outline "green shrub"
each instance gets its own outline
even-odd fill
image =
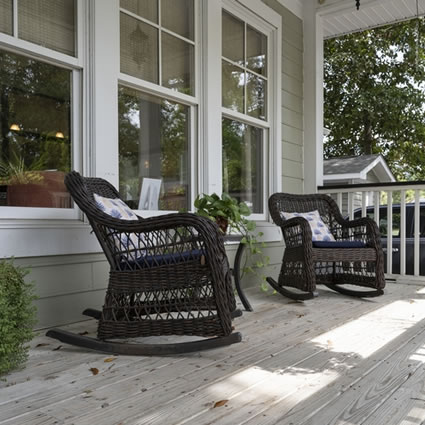
[[[22,365],[27,360],[29,347],[25,345],[34,337],[33,327],[36,322],[36,310],[32,303],[35,298],[33,285],[25,282],[24,277],[28,274],[28,270],[14,265],[13,262],[2,260],[0,263],[0,376]]]

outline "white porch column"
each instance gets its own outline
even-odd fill
[[[315,193],[318,186],[323,184],[323,41],[322,18],[316,14],[317,0],[307,0],[304,6],[304,193]]]
[[[88,126],[90,130],[88,135],[90,142],[84,156],[85,168],[92,175],[104,178],[109,181],[117,187],[119,179],[118,160],[118,82],[120,61],[119,30],[119,2],[115,0],[93,0],[91,12],[94,19],[91,35],[91,67],[89,76],[90,86],[89,85],[91,102],[87,105],[89,121]]]
[[[204,77],[204,90],[202,99],[203,109],[203,133],[201,136],[203,142],[200,147],[200,153],[199,164],[201,164],[200,176],[200,192],[222,194],[222,135],[221,112],[222,103],[221,94],[221,88],[222,82],[221,75],[221,12],[221,1],[208,1],[204,2],[203,19],[204,26],[203,31],[203,48],[206,53],[204,59],[202,70]]]

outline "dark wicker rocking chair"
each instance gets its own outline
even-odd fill
[[[103,179],[82,177],[78,172],[70,172],[65,179],[65,183],[74,200],[87,217],[110,265],[110,277],[102,311],[90,309],[85,310],[83,314],[98,319],[98,340],[59,329],[50,329],[46,335],[63,342],[108,353],[138,355],[164,355],[190,352],[224,346],[241,341],[241,334],[237,332],[232,333],[232,318],[242,314],[236,307],[228,262],[221,234],[213,221],[188,213],[176,213],[143,219],[139,217],[129,220],[115,218],[101,210],[95,202],[94,194],[113,199],[119,198],[119,194],[113,186]],[[161,344],[118,342],[110,339],[156,336],[161,335],[193,335],[205,337],[195,341]]]
[[[277,291],[283,295],[296,300],[306,300],[318,295],[316,291],[316,284],[323,284],[332,289],[343,294],[358,297],[373,297],[382,295],[385,286],[384,267],[384,259],[378,227],[371,218],[362,218],[350,221],[343,218],[335,201],[329,196],[320,194],[304,195],[296,195],[284,193],[276,193],[269,198],[269,211],[275,223],[281,227],[286,247],[284,253],[280,274],[277,282],[271,277],[267,278],[268,283]],[[312,231],[306,218],[300,216],[287,219],[283,218],[281,213],[307,213],[315,210],[319,212],[321,220],[325,223],[336,241],[320,243],[312,241]],[[374,289],[357,291],[343,286],[348,284]],[[286,289],[286,287],[296,288],[302,292]]]

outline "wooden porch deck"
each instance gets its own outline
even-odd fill
[[[229,347],[188,355],[149,358],[105,355],[67,346],[42,336],[34,340],[26,369],[7,376],[7,381],[0,383],[0,424],[33,425],[73,424],[77,425],[172,424],[228,424],[271,425],[386,424],[409,425],[425,423],[425,286],[389,283],[384,296],[368,300],[352,299],[321,288],[319,298],[303,303],[290,302],[279,295],[265,294],[256,290],[248,295],[256,310],[235,320],[235,328],[243,333],[243,342]],[[94,333],[95,321],[89,321],[67,327],[78,332]]]

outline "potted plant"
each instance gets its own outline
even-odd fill
[[[197,210],[196,214],[210,219],[216,222],[223,234],[230,232],[242,235],[241,243],[245,244],[248,249],[248,254],[242,271],[257,274],[261,279],[263,288],[267,287],[265,284],[265,277],[257,272],[257,270],[269,264],[269,257],[263,254],[262,250],[265,246],[264,242],[259,242],[257,238],[263,236],[262,232],[255,233],[256,226],[255,222],[246,218],[252,212],[245,202],[239,202],[228,194],[223,192],[221,197],[215,193],[210,195],[204,194],[198,196],[193,204]],[[247,259],[252,260],[254,256],[255,262],[250,261],[250,266]]]
[[[35,297],[33,291],[33,284],[25,282],[25,276],[30,272],[26,269],[16,266],[10,261],[4,260],[0,262],[0,376],[20,366],[27,360],[29,346],[25,345],[34,337],[33,327],[36,322],[36,310],[33,304]]]
[[[7,206],[14,206],[37,207],[62,207],[56,198],[65,198],[64,204],[69,208],[71,203],[64,184],[64,179],[65,173],[57,170],[43,170],[42,164],[37,161],[29,167],[25,166],[24,159],[15,155],[9,162],[0,162],[0,186],[7,186]]]

